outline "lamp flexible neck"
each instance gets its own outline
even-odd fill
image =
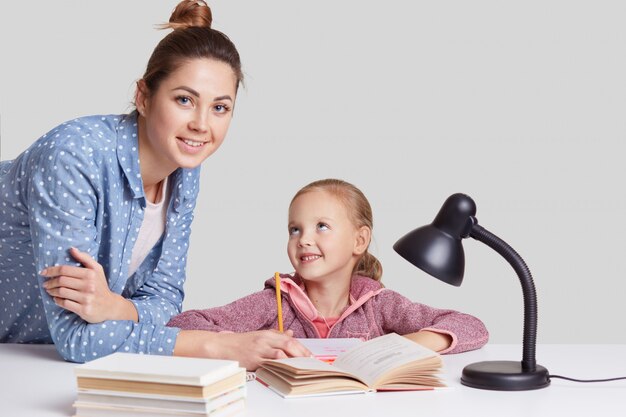
[[[537,322],[537,299],[536,292],[532,276],[529,269],[524,261],[518,253],[504,241],[482,227],[478,224],[474,224],[469,235],[475,239],[482,242],[493,249],[506,259],[516,272],[518,276],[523,290],[524,310],[523,347],[522,370],[534,372],[536,368],[536,344]]]

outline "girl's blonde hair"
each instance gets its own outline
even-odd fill
[[[305,186],[298,191],[292,199],[290,205],[300,196],[306,193],[314,191],[325,191],[336,197],[344,206],[353,225],[358,229],[364,226],[373,231],[373,219],[372,210],[368,200],[365,196],[357,187],[343,180],[330,178],[315,181]],[[359,275],[369,277],[379,282],[382,277],[382,266],[378,259],[369,252],[369,241],[368,246],[357,262],[352,272],[353,275]]]

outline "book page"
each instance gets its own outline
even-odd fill
[[[312,338],[308,339],[304,338],[298,338],[297,340],[311,352],[314,357],[325,362],[332,363],[336,358],[340,354],[359,344],[363,343],[361,339],[355,338]]]
[[[317,375],[321,372],[336,374],[350,373],[342,369],[338,369],[332,365],[326,362],[313,357],[292,357],[283,359],[269,360],[263,363],[262,366],[269,369],[286,368],[290,370],[292,374],[296,375],[303,374],[310,374]]]
[[[394,333],[391,333],[365,342],[338,356],[333,366],[351,373],[357,376],[372,388],[381,376],[406,364],[438,355],[437,353]]]

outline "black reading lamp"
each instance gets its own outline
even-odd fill
[[[547,369],[537,364],[535,356],[537,324],[537,306],[536,293],[531,273],[520,255],[505,242],[479,225],[475,217],[476,205],[469,196],[462,194],[454,194],[447,199],[432,223],[409,232],[395,243],[393,247],[395,251],[411,263],[433,276],[451,285],[460,286],[463,278],[465,261],[461,239],[471,237],[482,242],[493,249],[505,258],[517,273],[522,287],[524,304],[523,354],[521,362],[513,361],[487,361],[470,364],[463,369],[461,383],[471,387],[492,390],[512,391],[537,389],[547,387],[550,383]]]

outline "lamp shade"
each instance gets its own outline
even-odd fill
[[[432,223],[418,228],[408,233],[397,241],[393,247],[396,252],[408,261],[422,270],[446,283],[456,286],[460,286],[462,282],[464,273],[465,258],[461,240],[468,235],[473,223],[473,217],[476,212],[476,206],[474,202],[469,196],[462,194],[454,194],[446,200]]]

